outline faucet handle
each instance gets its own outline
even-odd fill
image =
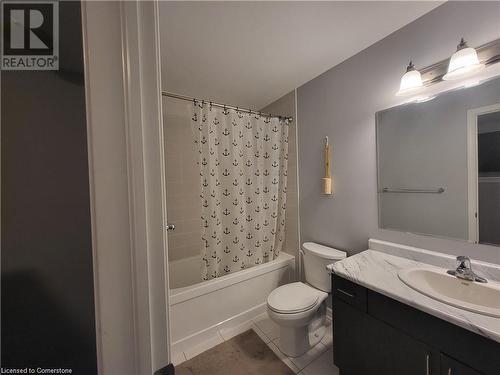
[[[472,267],[471,262],[469,257],[465,256],[457,256],[456,259],[458,263],[456,270],[448,270],[447,273],[454,276],[458,277],[458,278],[470,281],[474,281],[482,283],[487,283],[486,279],[477,275],[472,271]]]

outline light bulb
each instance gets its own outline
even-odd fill
[[[415,92],[422,88],[423,84],[420,72],[416,70],[411,60],[405,74],[401,77],[400,88],[396,95],[399,96],[410,94]]]
[[[460,43],[457,47],[457,51],[452,55],[450,59],[447,73],[443,76],[443,80],[452,80],[459,79],[479,71],[484,68],[484,64],[480,63],[475,49],[468,46],[466,41],[462,38]]]

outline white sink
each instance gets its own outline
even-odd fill
[[[500,317],[500,283],[489,281],[487,283],[469,282],[447,274],[445,270],[440,269],[436,270],[423,268],[402,269],[398,274],[399,278],[407,285],[413,289],[423,294],[440,301],[459,308],[485,315],[496,317]]]

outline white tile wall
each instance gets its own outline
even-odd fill
[[[164,97],[163,102],[167,190],[167,218],[169,223],[173,223],[176,227],[175,231],[170,233],[168,237],[169,253],[169,260],[176,260],[191,257],[199,254],[201,243],[201,230],[200,223],[201,209],[199,201],[200,189],[199,170],[197,164],[198,153],[194,141],[190,120],[192,103]]]

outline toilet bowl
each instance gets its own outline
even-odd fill
[[[326,266],[346,257],[346,253],[338,250],[314,243],[309,242],[303,244],[302,251],[306,283],[298,282],[289,283],[274,289],[269,295],[267,301],[267,311],[270,319],[279,325],[280,329],[279,347],[282,352],[291,357],[296,357],[303,354],[320,342],[326,332],[326,301],[331,289],[330,275]]]

